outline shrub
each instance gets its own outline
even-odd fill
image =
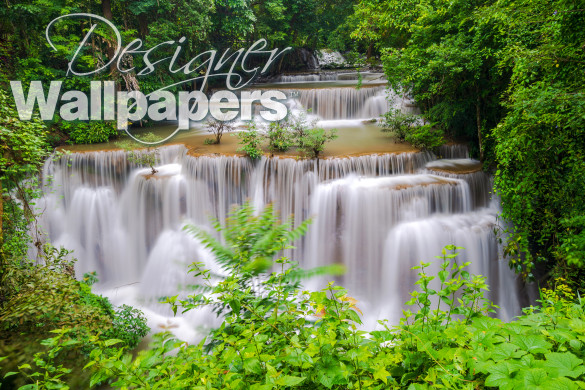
[[[253,160],[255,160],[261,157],[263,153],[260,146],[262,139],[256,128],[255,124],[250,123],[245,131],[239,132],[237,136],[240,140],[239,144],[243,146],[237,150],[243,152],[249,157]]]
[[[321,153],[324,149],[326,141],[327,142],[337,138],[336,129],[332,129],[328,131],[322,128],[312,128],[307,130],[303,138],[301,143],[302,147],[299,146],[300,151],[307,156],[311,158],[318,158]]]
[[[418,116],[411,114],[404,113],[399,109],[392,108],[388,112],[384,114],[383,118],[380,123],[383,132],[389,132],[401,142],[407,142],[411,144],[416,148],[424,150],[435,150],[445,143],[444,138],[444,132],[439,128],[435,128],[432,124],[420,125],[416,124],[421,120]]]
[[[294,144],[294,140],[291,131],[289,127],[288,122],[271,122],[268,127],[266,137],[268,140],[268,148],[271,153],[278,152],[284,152],[290,149]]]
[[[70,142],[77,144],[88,144],[108,142],[110,138],[115,137],[118,133],[115,122],[100,121],[82,122],[75,122],[59,121],[59,127],[69,135]]]
[[[67,336],[63,338],[63,345],[58,356],[50,356],[53,363],[59,365],[65,364],[76,373],[70,379],[79,387],[86,387],[90,375],[82,376],[82,368],[96,340],[104,341],[113,338],[122,339],[125,347],[134,348],[138,342],[148,331],[145,318],[138,310],[127,307],[114,308],[107,298],[92,294],[89,284],[74,280],[73,262],[66,260],[69,252],[48,246],[44,248],[43,264],[34,264],[25,260],[10,260],[6,267],[6,277],[2,287],[2,312],[0,316],[0,356],[9,357],[2,364],[2,373],[18,371],[19,366],[37,361],[38,369],[47,356],[41,358],[46,352],[47,342],[40,342],[53,333],[66,330]],[[27,382],[27,376],[10,376],[9,382],[21,385]],[[28,374],[28,369],[22,372]]]
[[[309,124],[305,113],[301,113],[298,115],[291,115],[286,123],[286,126],[289,130],[295,147],[304,155],[310,158],[317,158],[324,149],[325,143],[336,138],[337,138],[336,129],[332,129],[328,131],[322,128],[315,128],[316,120]]]
[[[93,358],[102,373],[115,373],[116,386],[139,389],[142,378],[149,378],[149,386],[163,385],[174,388],[272,389],[294,387],[306,389],[427,389],[432,388],[471,389],[490,387],[505,389],[547,388],[581,388],[585,375],[582,323],[584,313],[582,301],[574,303],[574,294],[564,285],[553,290],[543,290],[542,308],[529,308],[517,321],[507,324],[489,316],[495,307],[482,296],[487,287],[484,277],[469,274],[465,269],[470,263],[457,264],[457,247],[449,246],[442,251],[440,272],[434,277],[426,273],[427,263],[417,267],[419,279],[408,303],[416,308],[417,312],[407,311],[399,326],[392,327],[380,320],[381,329],[367,333],[358,329],[361,311],[345,289],[330,283],[322,291],[303,291],[289,282],[298,268],[282,257],[274,263],[282,268],[256,280],[260,285],[255,289],[248,283],[255,267],[248,267],[253,258],[245,248],[266,247],[281,248],[277,240],[271,241],[269,228],[261,235],[249,234],[261,226],[239,233],[239,229],[247,225],[237,224],[228,229],[242,245],[233,253],[234,246],[221,246],[215,241],[208,241],[213,251],[229,261],[222,263],[235,270],[233,274],[216,284],[209,282],[206,295],[200,294],[183,303],[187,309],[201,305],[212,305],[223,308],[225,320],[210,338],[211,353],[207,353],[204,343],[190,346],[173,339],[169,334],[158,335],[151,350],[140,352],[131,365],[128,355],[125,365],[115,364],[119,357],[93,352]],[[198,265],[193,267],[194,273],[210,281],[210,274]],[[256,252],[259,261],[263,252]],[[177,348],[177,354],[167,354]]]
[[[441,129],[432,127],[432,125],[428,124],[427,125],[417,126],[410,128],[407,133],[405,137],[405,141],[409,143],[418,149],[425,150],[435,150],[445,143],[445,141],[443,137],[444,135]]]
[[[154,168],[157,163],[159,155],[159,150],[155,148],[156,149],[147,148],[147,150],[139,151],[134,150],[128,152],[127,157],[128,161],[138,165],[144,165],[148,166],[151,170],[151,174],[153,175],[159,172]]]
[[[418,119],[416,115],[403,113],[400,109],[391,108],[388,112],[384,114],[382,119],[380,123],[383,132],[390,132],[395,137],[403,143],[410,129],[414,126]]]

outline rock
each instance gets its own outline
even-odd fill
[[[336,51],[332,51],[328,49],[323,49],[319,51],[318,50],[317,54],[319,66],[328,68],[343,67],[348,65],[345,59],[340,53]]]

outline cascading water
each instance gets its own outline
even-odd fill
[[[285,252],[306,267],[337,263],[345,264],[348,272],[338,280],[358,299],[370,329],[377,319],[388,318],[396,322],[417,276],[410,268],[422,261],[434,261],[433,270],[437,268],[436,256],[444,245],[455,244],[466,248],[459,259],[472,261],[472,271],[486,275],[492,288],[490,297],[502,308],[500,315],[506,319],[517,314],[524,301],[515,277],[500,258],[500,248],[493,232],[500,205],[491,195],[492,178],[480,170],[478,162],[469,159],[467,148],[457,145],[443,146],[438,153],[442,160],[427,152],[387,153],[315,160],[263,157],[254,163],[244,157],[221,155],[191,156],[183,145],[161,147],[155,174],[130,162],[122,151],[76,153],[45,162],[43,195],[37,206],[42,215],[40,221],[48,240],[75,251],[77,275],[96,270],[100,277],[99,290],[116,304],[127,303],[143,308],[148,317],[151,328],[173,328],[176,334],[186,340],[197,339],[196,327],[213,324],[213,315],[206,312],[192,312],[175,320],[168,306],[157,303],[159,297],[179,294],[185,296],[196,282],[187,272],[189,262],[200,261],[216,272],[221,272],[209,251],[182,228],[189,223],[213,233],[211,218],[224,221],[232,206],[250,200],[257,210],[271,202],[283,218],[294,216],[295,225],[309,217],[314,219],[308,234],[296,244],[296,250]],[[288,88],[304,109],[311,109],[318,117],[359,126],[363,120],[379,116],[388,110],[387,89],[382,85],[366,85],[359,89],[338,85],[331,87],[322,82],[323,88]],[[407,100],[394,96],[392,105],[407,111]],[[323,280],[310,281],[312,287],[323,288]]]
[[[305,74],[301,74],[281,75],[271,80],[272,82],[289,83],[315,82],[324,81],[347,80],[357,80],[361,78],[364,80],[380,80],[384,79],[384,73],[366,72],[361,72],[327,73]]]
[[[271,201],[282,216],[294,215],[297,223],[308,217],[315,218],[307,236],[292,254],[306,267],[335,263],[344,263],[348,273],[339,280],[356,296],[375,318],[384,315],[395,320],[413,287],[414,273],[408,269],[420,261],[432,261],[443,245],[454,243],[466,248],[463,257],[473,262],[475,271],[485,274],[496,292],[492,297],[504,308],[503,316],[517,314],[520,302],[514,287],[515,277],[498,258],[498,246],[492,232],[497,212],[497,202],[477,202],[474,193],[489,187],[490,177],[470,179],[470,174],[449,175],[433,170],[437,162],[431,154],[417,153],[374,155],[313,161],[284,158],[263,158],[255,164],[246,158],[234,156],[190,156],[182,146],[162,148],[162,162],[156,174],[127,162],[123,153],[114,151],[77,154],[46,162],[45,175],[52,178],[45,184],[45,196],[39,205],[44,211],[42,222],[50,239],[55,243],[74,250],[77,275],[95,270],[99,273],[101,289],[116,302],[129,302],[147,309],[155,327],[171,315],[167,307],[156,303],[157,298],[181,292],[181,287],[195,283],[186,271],[188,263],[198,260],[219,272],[210,254],[182,228],[189,223],[211,231],[210,218],[224,219],[231,206],[250,199],[258,209]],[[190,337],[188,324],[195,320],[181,320],[182,335]],[[196,319],[199,325],[203,321],[200,315]]]
[[[366,119],[380,116],[388,110],[388,104],[384,92],[387,90],[385,86],[371,87],[357,89],[349,87],[323,88],[315,89],[304,89],[298,90],[299,94],[297,98],[300,105],[307,110],[323,119],[345,119],[362,118]],[[383,103],[381,104],[369,105],[368,101],[375,97]],[[288,91],[289,95],[293,90]],[[368,112],[363,113],[364,109]]]

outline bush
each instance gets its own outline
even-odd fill
[[[542,292],[541,308],[530,307],[517,321],[507,324],[489,316],[495,307],[482,296],[487,287],[484,277],[471,275],[465,269],[470,263],[457,264],[457,247],[449,246],[442,251],[440,272],[434,277],[425,272],[430,263],[414,267],[418,272],[417,288],[408,304],[416,307],[417,313],[407,311],[399,326],[391,327],[381,320],[381,330],[366,332],[358,329],[361,314],[356,301],[342,288],[331,283],[322,291],[303,291],[289,281],[296,280],[297,266],[282,258],[275,262],[281,268],[264,278],[257,278],[258,288],[252,288],[251,277],[259,275],[250,265],[255,257],[244,248],[273,248],[275,252],[283,246],[269,237],[279,237],[266,228],[263,234],[250,234],[267,225],[259,224],[239,234],[250,214],[244,211],[240,223],[227,228],[241,246],[223,246],[213,239],[206,242],[213,251],[222,258],[233,274],[216,284],[209,282],[206,296],[200,294],[183,303],[188,309],[202,305],[212,305],[223,309],[225,321],[211,336],[211,353],[207,353],[204,344],[186,346],[165,333],[157,336],[152,349],[140,352],[132,364],[130,356],[124,357],[126,364],[115,364],[120,359],[116,354],[108,356],[96,350],[91,355],[100,371],[94,377],[113,373],[119,387],[140,388],[143,378],[149,378],[148,386],[163,385],[172,388],[272,389],[294,387],[306,389],[428,389],[432,388],[471,389],[490,387],[505,389],[577,389],[584,385],[585,374],[582,321],[585,315],[583,302],[574,302],[575,296],[564,284]],[[210,281],[210,274],[198,265],[193,267],[194,273]],[[255,252],[259,261],[267,253]],[[258,218],[270,218],[265,214]]]
[[[328,131],[322,128],[312,128],[307,130],[302,139],[300,143],[299,149],[302,153],[310,158],[318,158],[321,153],[324,149],[326,141],[327,142],[337,138],[336,129],[332,129]]]
[[[284,152],[290,149],[294,144],[294,140],[291,131],[287,122],[271,122],[268,127],[266,137],[268,140],[268,148],[271,153],[278,152]]]
[[[17,372],[19,366],[37,361],[37,368],[41,368],[42,355],[46,352],[47,342],[40,342],[53,333],[62,331],[66,333],[62,341],[67,343],[60,350],[59,356],[50,356],[53,364],[70,366],[76,374],[70,378],[78,388],[87,387],[88,375],[84,376],[81,372],[90,351],[94,349],[93,343],[99,340],[105,341],[112,338],[121,339],[125,347],[134,348],[138,342],[148,331],[145,318],[138,310],[127,307],[114,308],[107,298],[92,294],[89,284],[74,280],[73,262],[66,260],[69,252],[51,247],[45,247],[43,264],[34,264],[26,260],[10,260],[6,267],[5,281],[2,286],[2,312],[0,316],[0,356],[9,357],[2,364],[2,376],[10,371]],[[18,376],[11,376],[8,381],[16,385],[21,385],[29,381],[27,368]]]
[[[403,113],[400,109],[391,108],[388,112],[383,115],[383,118],[380,123],[383,132],[390,132],[395,137],[402,142],[404,142],[409,131],[415,124],[418,120],[417,116],[411,114],[407,114]]]
[[[309,124],[305,113],[301,113],[297,116],[291,115],[284,126],[287,128],[294,146],[304,155],[310,158],[317,158],[324,149],[325,143],[336,138],[337,138],[336,129],[332,129],[328,131],[322,128],[315,128],[316,120]]]
[[[255,124],[251,123],[247,126],[247,130],[238,133],[238,137],[240,140],[239,144],[243,146],[237,150],[243,152],[253,160],[255,160],[261,157],[263,153],[260,146],[262,139],[256,128]]]
[[[73,122],[59,121],[59,127],[69,135],[70,142],[76,144],[88,144],[108,142],[110,138],[117,136],[118,134],[115,122],[100,121],[82,122]]]
[[[407,133],[405,137],[405,141],[409,143],[418,149],[425,150],[435,150],[445,143],[443,136],[443,132],[438,128],[434,128],[432,125],[428,124],[426,125],[418,126],[410,128]]]
[[[416,115],[404,113],[399,109],[392,108],[388,112],[384,114],[382,121],[380,123],[383,132],[389,132],[401,142],[408,142],[416,148],[423,150],[435,150],[445,143],[444,138],[444,134],[442,130],[430,124],[422,125],[417,124],[421,119]]]

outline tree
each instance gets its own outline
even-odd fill
[[[47,128],[39,118],[35,117],[30,121],[20,121],[15,107],[4,90],[0,89],[0,249],[0,286],[2,285],[5,274],[5,267],[8,255],[17,253],[23,255],[29,242],[23,239],[27,237],[18,223],[23,217],[25,230],[27,223],[32,221],[34,215],[30,202],[36,195],[35,180],[40,169],[49,153],[49,146],[47,140]],[[4,214],[5,205],[8,201],[11,210],[20,216]],[[12,248],[9,253],[5,253],[5,248]],[[31,179],[29,184],[22,182],[26,179]],[[4,305],[1,298],[0,305]]]
[[[219,144],[224,133],[230,132],[236,129],[231,121],[209,120],[206,125],[207,131],[213,134],[215,138],[211,143],[214,144]]]
[[[297,140],[301,146],[299,146],[299,150],[310,158],[314,158],[318,159],[320,154],[324,151],[325,144],[328,142],[337,138],[336,129],[326,130],[322,128],[309,128],[300,140]]]

